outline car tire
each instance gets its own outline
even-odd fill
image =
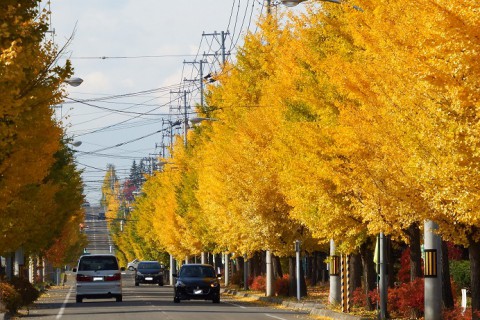
[[[173,299],[174,303],[180,303],[180,299],[178,297],[174,297],[174,301]]]
[[[116,296],[116,302],[122,302],[123,298],[122,295],[118,295],[120,296]]]
[[[82,303],[83,301],[83,297],[82,296],[78,296],[77,294],[76,299],[76,303]]]
[[[139,286],[139,282],[135,282],[135,286]]]
[[[212,303],[220,303],[220,297],[215,297],[212,299]]]
[[[163,286],[163,284],[164,286],[163,281],[159,281],[158,285],[161,286]]]

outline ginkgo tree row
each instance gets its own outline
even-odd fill
[[[480,64],[476,61],[480,51],[479,4],[473,0],[394,2],[383,0],[360,0],[355,9],[350,2],[308,6],[305,14],[285,20],[268,17],[256,33],[247,35],[234,63],[225,65],[208,91],[206,106],[197,108],[201,116],[218,119],[190,130],[186,147],[178,140],[166,165],[147,180],[135,205],[135,233],[179,258],[204,251],[246,254],[267,249],[280,256],[291,255],[293,240],[302,240],[307,251],[334,239],[344,253],[352,253],[380,232],[407,243],[417,242],[424,220],[436,221],[443,239],[467,247],[470,255],[473,310],[480,310],[480,245],[479,132]]]
[[[79,171],[75,168],[72,151],[68,147],[61,124],[56,122],[53,116],[52,106],[60,103],[65,93],[63,81],[72,75],[72,68],[68,61],[65,66],[59,66],[57,61],[60,52],[53,42],[46,39],[48,28],[48,12],[39,10],[39,1],[3,1],[0,5],[0,212],[0,255],[6,255],[20,249],[29,254],[46,256],[58,266],[70,261],[74,261],[84,245],[85,239],[80,235],[78,226],[83,218],[81,207],[83,200],[83,189]]]

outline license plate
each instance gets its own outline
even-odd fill
[[[93,277],[93,281],[103,281],[103,277]]]
[[[146,277],[145,280],[147,281],[151,281],[154,279],[151,277]]]
[[[203,292],[201,289],[199,290],[194,290],[194,294],[202,294]]]

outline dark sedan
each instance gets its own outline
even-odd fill
[[[188,300],[192,299],[201,300],[212,300],[213,303],[220,303],[220,286],[219,279],[221,275],[216,275],[213,266],[205,264],[184,264],[181,268],[178,274],[174,274],[176,281],[174,287],[174,302],[178,303],[182,300]]]
[[[137,266],[135,270],[135,286],[139,286],[140,283],[145,283],[158,284],[159,286],[163,286],[163,269],[160,264],[156,261],[140,261]]]

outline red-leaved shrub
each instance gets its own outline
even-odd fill
[[[7,310],[12,314],[15,314],[22,304],[21,297],[20,295],[11,284],[4,282],[0,282],[0,300],[4,305]]]
[[[266,277],[261,275],[254,278],[252,283],[250,287],[252,290],[259,291],[265,291],[266,289]]]
[[[417,314],[424,314],[424,278],[418,278],[410,283],[404,283],[394,288],[388,288],[388,309],[390,313],[403,317],[409,317],[413,312]],[[370,291],[369,295],[373,303],[377,303],[379,300],[379,295],[377,289]]]
[[[462,313],[462,309],[460,306],[456,305],[454,309],[449,310],[445,308],[442,312],[442,319],[449,320],[467,320],[472,319],[472,311],[471,307],[467,308],[463,314]]]
[[[275,295],[278,296],[288,296],[289,290],[289,276],[288,274],[284,274],[282,278],[277,278],[275,282]]]
[[[358,307],[365,307],[366,305],[366,294],[363,288],[361,287],[359,287],[355,289],[352,294],[352,300],[353,306]]]
[[[400,260],[400,268],[398,272],[397,277],[399,282],[406,283],[410,281],[410,249],[408,246],[402,253]]]

